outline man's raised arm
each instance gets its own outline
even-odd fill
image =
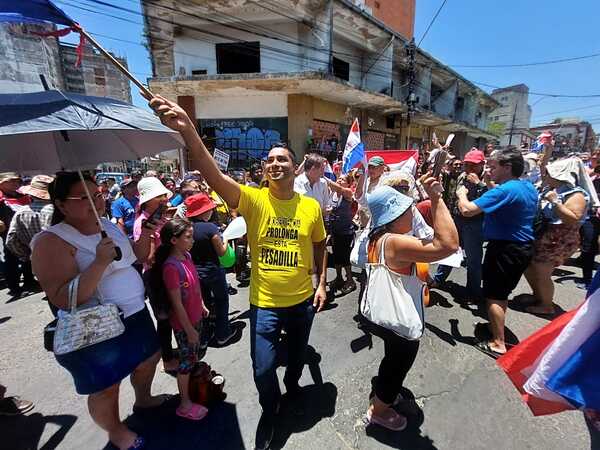
[[[225,201],[229,207],[234,208],[238,207],[241,192],[240,187],[233,179],[222,173],[198,134],[195,126],[185,111],[177,104],[159,95],[150,98],[146,97],[149,101],[149,105],[158,116],[164,125],[180,133],[184,140],[187,148],[191,153],[193,158],[199,161],[201,166],[201,173],[207,182]]]

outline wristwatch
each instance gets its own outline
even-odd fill
[[[558,206],[556,205],[562,204],[562,199],[561,201],[560,197],[557,197],[555,200],[551,201],[551,202],[553,206]]]

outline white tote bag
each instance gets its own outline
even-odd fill
[[[428,286],[416,276],[416,265],[412,264],[411,275],[399,274],[390,270],[385,263],[384,251],[386,242],[389,235],[384,235],[377,263],[367,263],[366,268],[368,280],[361,303],[361,313],[368,320],[387,329],[408,340],[419,340],[424,333],[424,297]]]

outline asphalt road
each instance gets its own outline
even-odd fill
[[[406,380],[405,402],[399,408],[409,416],[409,426],[404,432],[390,433],[375,427],[364,428],[362,417],[367,407],[372,378],[376,375],[383,350],[382,341],[363,333],[353,320],[357,306],[358,292],[336,299],[329,309],[317,315],[312,331],[308,364],[301,381],[307,414],[299,416],[284,406],[272,448],[301,449],[518,449],[600,449],[600,436],[587,425],[582,414],[575,411],[534,418],[510,382],[493,360],[472,347],[473,324],[482,320],[474,310],[460,304],[451,293],[437,291],[437,305],[427,309],[427,327],[416,362]],[[3,289],[0,293],[0,345],[1,351],[0,382],[8,387],[8,395],[20,395],[35,402],[36,408],[25,417],[10,418],[0,417],[0,449],[95,449],[108,448],[106,435],[92,423],[87,411],[85,398],[76,394],[70,377],[43,348],[42,329],[51,317],[41,293],[11,302]],[[226,377],[227,401],[212,409],[205,421],[194,423],[175,416],[176,399],[150,413],[132,414],[133,390],[126,380],[121,386],[121,415],[133,429],[147,438],[149,449],[252,449],[260,410],[252,378],[249,348],[247,287],[231,299],[232,318],[246,325],[240,341],[225,348],[209,348],[205,359]],[[565,265],[557,274],[556,301],[563,309],[568,310],[581,302],[584,293],[573,285],[573,276],[580,276],[580,269]],[[507,326],[517,339],[523,339],[548,321],[509,309]],[[154,393],[177,393],[176,381],[159,370],[153,386]],[[460,285],[465,279],[465,269],[452,272],[450,279]],[[527,284],[523,279],[515,294],[527,292]]]

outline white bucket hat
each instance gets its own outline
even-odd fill
[[[140,205],[152,199],[160,196],[165,195],[169,198],[173,195],[172,192],[167,189],[158,178],[154,177],[144,177],[138,182],[139,202]]]

